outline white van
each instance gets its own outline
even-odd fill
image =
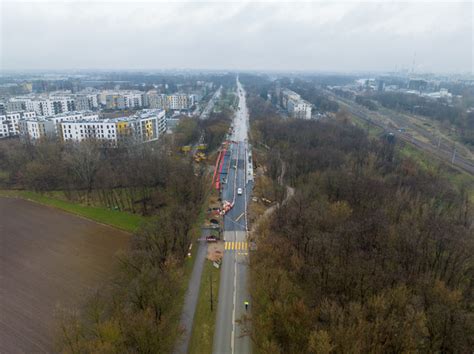
[[[240,195],[242,195],[242,191],[243,193],[242,188],[238,188],[237,190],[237,194]]]

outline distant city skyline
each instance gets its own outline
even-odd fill
[[[167,70],[172,69],[223,70],[312,71],[348,72],[353,71],[382,71],[413,70],[417,72],[462,73],[473,73],[473,6],[471,2],[442,3],[438,2],[397,3],[389,2],[303,2],[287,3],[265,2],[213,3],[197,2],[109,2],[91,3],[83,1],[53,2],[20,2],[4,1],[0,6],[1,27],[0,48],[0,68],[4,71],[39,70]]]

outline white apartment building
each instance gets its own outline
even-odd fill
[[[20,120],[19,124],[20,132],[20,137],[23,139],[32,140],[36,140],[47,137],[55,137],[55,123],[42,117],[38,117],[36,118],[28,119],[24,119]]]
[[[93,121],[81,120],[70,122],[61,122],[61,133],[64,141],[75,141],[79,142],[88,139],[95,139],[107,142],[112,146],[117,146],[122,142],[128,140],[140,142],[146,142],[158,140],[159,136],[166,131],[166,124],[165,111],[161,110],[150,110],[142,110],[135,115],[130,117],[116,118]]]
[[[111,142],[112,145],[117,145],[118,137],[118,131],[120,119],[116,118],[117,119],[107,119],[100,121],[93,121],[81,120],[70,122],[63,122],[60,124],[61,128],[62,139],[65,141],[75,141],[79,142],[88,139],[92,139],[105,140]]]
[[[282,107],[288,111],[289,115],[295,118],[307,119],[311,119],[312,113],[312,105],[307,101],[302,99],[300,95],[293,91],[284,88],[281,92],[281,103]]]
[[[16,134],[19,134],[21,138],[25,139],[34,140],[47,136],[52,137],[57,137],[61,135],[61,122],[81,120],[94,121],[100,120],[98,114],[88,111],[83,112],[71,112],[50,116],[36,116],[36,112],[16,112],[10,120],[18,123],[18,129]],[[0,120],[2,119],[0,115]]]
[[[10,99],[7,103],[7,111],[11,111],[13,107],[14,108],[20,108],[20,110],[31,111],[35,111],[38,116],[48,116],[56,114],[63,113],[75,110],[75,103],[73,97],[63,96],[52,96],[48,98],[40,97],[35,97],[29,96],[27,97],[19,97]]]
[[[9,130],[10,128],[9,124],[5,122],[0,120],[0,138],[5,138],[10,136]]]
[[[55,126],[55,130],[54,132],[56,136],[61,136],[61,122],[72,122],[81,120],[90,121],[98,121],[100,116],[96,113],[89,111],[84,111],[82,112],[69,112],[52,116],[46,117],[44,119],[54,122]]]
[[[4,115],[0,115],[0,138],[4,138],[6,137],[19,135],[20,133],[19,123],[21,119],[32,119],[36,117],[36,112],[29,112],[21,111],[19,112],[8,112]]]
[[[306,119],[311,119],[312,111],[312,107],[310,103],[306,101],[301,99],[297,100],[290,99],[289,101],[288,99],[288,109],[287,107],[288,112],[291,116],[295,118]]]

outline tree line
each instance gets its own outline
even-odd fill
[[[271,81],[269,77],[263,75],[241,74],[239,76],[240,80],[246,89],[247,93],[254,95],[259,95],[262,99],[267,100],[269,94],[271,97],[271,101],[274,105],[278,104],[279,99],[277,96],[277,86],[281,89],[286,88],[292,90],[301,95],[302,98],[313,104],[316,109],[321,112],[336,112],[339,108],[338,103],[328,98],[316,85],[323,86],[331,82],[340,82],[336,77],[331,77],[333,76],[312,78],[312,81],[307,81],[300,78],[294,78],[292,79],[284,77],[274,81]]]
[[[229,130],[231,119],[233,112],[230,108],[226,108],[218,112],[212,112],[207,119],[182,118],[177,127],[175,133],[175,144],[179,146],[183,146],[197,143],[201,136],[202,136],[207,146],[206,150],[209,152],[214,151],[221,144]]]
[[[182,182],[189,178],[194,178],[195,171],[190,161],[179,160],[172,148],[165,144],[135,144],[115,149],[105,147],[98,141],[90,140],[79,143],[65,143],[46,139],[34,144],[11,140],[0,143],[0,184],[2,188],[34,190],[40,192],[61,191],[68,200],[88,204],[105,206],[115,209],[146,215],[155,214],[170,198],[167,187],[169,181],[173,181],[175,175],[183,175]]]
[[[285,183],[296,187],[296,194],[274,212],[267,222],[262,224],[257,235],[257,250],[250,255],[253,339],[260,353],[403,352],[430,352],[469,353],[474,345],[473,286],[474,273],[473,212],[466,191],[456,189],[436,171],[421,169],[414,160],[401,156],[398,144],[384,140],[369,139],[364,131],[351,124],[341,113],[333,121],[281,120],[268,103],[256,96],[248,100],[253,137],[262,141],[269,149],[266,161],[267,173],[276,181],[285,163]]]

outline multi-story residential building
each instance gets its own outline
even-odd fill
[[[150,91],[146,93],[146,102],[148,107],[153,108],[169,110],[186,110],[192,107],[195,103],[196,99],[196,95],[192,94],[190,95],[182,93],[178,93],[170,95],[160,94],[155,91]]]
[[[107,109],[120,109],[139,108],[143,106],[142,95],[144,95],[140,92],[126,91],[121,92],[117,92],[108,94],[105,96],[105,100]]]
[[[192,103],[190,98],[191,97],[186,94],[175,94],[171,95],[167,95],[167,108],[173,110],[182,110],[189,109],[192,105]]]
[[[98,107],[98,102],[97,95],[95,94],[79,94],[74,97],[75,109],[78,111],[96,110]]]
[[[155,91],[151,91],[146,94],[147,99],[148,107],[152,109],[167,109],[167,104],[166,95],[162,94],[159,94]]]
[[[93,112],[89,111],[84,111],[82,112],[69,112],[57,115],[46,117],[44,118],[55,123],[55,130],[54,132],[56,136],[61,136],[61,122],[72,122],[81,120],[90,121],[99,121],[99,115]]]
[[[79,120],[71,122],[61,122],[61,133],[64,141],[82,141],[88,139],[97,139],[108,143],[112,146],[116,146],[126,141],[135,142],[147,142],[157,140],[166,130],[166,124],[165,111],[161,110],[142,110],[133,116],[129,117],[107,119],[96,121]]]
[[[281,106],[285,109],[287,110],[288,108],[288,101],[291,100],[296,100],[301,99],[300,95],[293,91],[287,89],[283,89],[282,91],[281,89]]]
[[[109,94],[105,96],[105,104],[107,109],[117,109],[119,102],[120,95],[116,94]]]
[[[10,127],[8,123],[4,121],[0,120],[0,138],[5,138],[10,136],[9,129],[10,131]]]
[[[10,99],[6,104],[6,108],[5,106],[7,112],[11,112],[20,111],[26,109],[26,106],[25,101],[21,100],[14,99]]]
[[[19,111],[21,112],[8,112],[4,115],[0,115],[0,138],[19,135],[20,131],[19,123],[21,119],[32,119],[36,117],[36,113],[34,112]]]
[[[136,115],[137,119],[135,129],[142,142],[157,140],[160,136],[166,132],[166,118],[164,110],[154,109],[146,109],[148,110],[143,110]]]
[[[43,97],[26,96],[24,97],[19,97],[10,99],[7,103],[7,111],[19,111],[17,110],[35,111],[37,115],[42,116],[47,116],[71,111],[75,111],[75,103],[73,97],[63,96],[52,96],[47,98]]]
[[[99,120],[98,114],[88,111],[83,112],[69,112],[51,116],[36,116],[36,112],[19,112],[12,115],[12,121],[17,123],[18,130],[15,132],[25,139],[34,140],[48,136],[52,138],[60,136],[62,122],[71,121],[82,120],[95,121]]]
[[[56,129],[55,124],[53,121],[48,120],[43,117],[35,117],[37,118],[24,119],[20,120],[19,124],[20,132],[20,136],[22,139],[31,140],[33,141],[47,137],[55,137],[55,133]]]
[[[300,99],[298,100],[290,99],[288,102],[288,109],[287,107],[288,112],[292,117],[296,118],[307,119],[311,119],[312,109],[312,107],[310,103],[304,100]]]
[[[291,117],[306,119],[311,119],[312,111],[312,105],[308,102],[302,99],[300,95],[293,91],[284,88],[281,92],[281,103],[282,107],[286,109]]]

